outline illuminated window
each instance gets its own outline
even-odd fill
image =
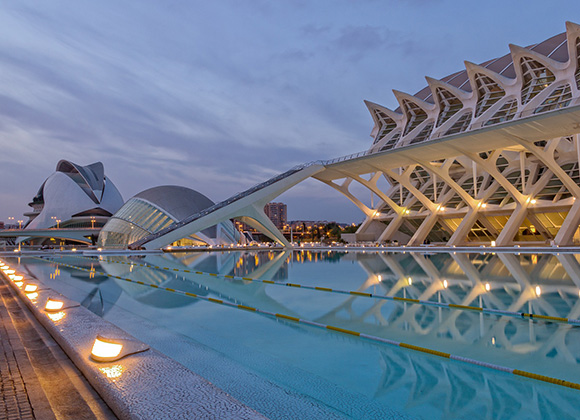
[[[374,144],[378,143],[382,139],[391,133],[397,126],[396,122],[386,114],[379,110],[374,110],[374,113],[379,125],[378,133],[373,143]]]
[[[523,106],[530,101],[549,85],[554,82],[555,78],[554,74],[542,64],[528,57],[521,58],[521,65],[523,76],[523,83],[521,95],[521,100]]]
[[[539,113],[549,111],[555,109],[566,107],[570,104],[572,97],[570,85],[566,84],[567,85],[562,85],[553,90],[549,97],[543,101],[541,105],[534,110],[534,113]]]
[[[478,99],[475,111],[475,116],[476,118],[480,116],[492,106],[505,96],[505,91],[494,81],[489,77],[478,73],[475,76],[475,83],[476,81]]]
[[[438,117],[436,126],[438,127],[444,123],[448,120],[459,111],[463,108],[463,103],[455,96],[452,93],[445,89],[438,87],[436,90],[437,101],[438,101],[440,108],[440,112]]]
[[[468,128],[470,124],[472,119],[472,115],[471,111],[467,111],[469,112],[465,112],[445,134],[446,135],[454,134],[459,133],[464,131]]]
[[[427,115],[424,110],[414,103],[403,99],[403,107],[407,116],[407,123],[403,135],[405,136],[414,129],[427,119]]]
[[[393,134],[390,139],[387,140],[380,150],[381,151],[387,150],[393,148],[397,143],[401,136],[401,132],[400,131]]]
[[[507,121],[513,119],[517,111],[517,99],[513,99],[506,102],[490,119],[485,122],[484,126],[487,126]]]
[[[433,123],[430,123],[426,125],[425,126],[419,133],[409,144],[413,144],[421,142],[427,139],[430,135],[432,131],[433,127]]]

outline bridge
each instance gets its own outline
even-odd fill
[[[66,240],[72,240],[81,243],[88,244],[92,244],[90,237],[94,235],[95,239],[101,230],[100,226],[99,228],[61,228],[39,229],[10,229],[0,230],[0,238],[20,238],[20,241],[31,238],[50,238]]]

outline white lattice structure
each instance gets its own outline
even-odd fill
[[[401,107],[394,111],[374,103],[366,102],[375,124],[371,134],[375,141],[367,152],[324,163],[326,170],[314,176],[347,196],[366,214],[366,219],[350,240],[367,241],[394,241],[414,245],[430,241],[452,245],[496,242],[498,246],[525,243],[568,245],[579,239],[580,211],[579,162],[580,105],[580,26],[567,22],[566,32],[527,48],[510,45],[510,54],[478,65],[466,62],[466,69],[439,80],[427,78],[428,86],[414,95],[393,91]],[[367,206],[348,189],[353,182],[361,183],[380,199],[377,206]],[[386,179],[387,188],[380,188],[379,180]]]

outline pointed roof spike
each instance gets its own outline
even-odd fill
[[[391,118],[397,122],[403,119],[404,115],[401,113],[396,112],[386,107],[376,103],[370,101],[364,100],[364,102],[367,107],[371,113],[372,115],[372,111],[376,109],[381,111],[388,115]]]
[[[364,100],[364,102],[368,109],[374,122],[374,126],[371,131],[370,136],[374,138],[378,133],[381,123],[373,110],[378,110],[384,113],[388,116],[401,128],[400,126],[403,120],[404,115],[393,111],[385,107],[370,101]]]
[[[570,21],[566,21],[565,24],[566,28],[566,32],[580,32],[580,25]]]
[[[468,99],[472,96],[472,92],[468,92],[458,88],[446,82],[427,76],[425,78],[432,91],[434,97],[436,97],[435,87],[439,86],[447,90],[457,97],[463,102]]]
[[[404,108],[403,100],[404,99],[414,103],[421,108],[427,113],[433,111],[437,108],[437,105],[424,101],[414,96],[404,92],[393,89],[393,93],[397,99],[403,110]]]
[[[569,58],[568,65],[576,66],[577,56],[577,45],[576,38],[580,38],[580,25],[569,21],[566,21],[566,31],[568,54]]]
[[[494,71],[482,66],[468,61],[464,61],[469,80],[472,87],[472,91],[476,94],[478,87],[475,78],[475,74],[482,74],[490,78],[496,82],[504,91],[510,86],[514,86],[517,82],[517,78],[512,79],[502,75]]]
[[[552,71],[559,71],[563,70],[567,67],[567,63],[562,63],[558,61],[552,59],[542,54],[536,52],[527,48],[523,47],[513,44],[509,44],[510,52],[515,65],[516,74],[520,75],[521,69],[519,62],[517,64],[518,59],[524,56],[530,57],[540,62],[548,67]]]

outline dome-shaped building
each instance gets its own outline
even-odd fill
[[[212,206],[214,202],[204,195],[189,188],[178,186],[159,186],[142,191],[127,201],[123,206],[107,223],[100,232],[97,246],[105,248],[127,248],[129,244],[165,228],[178,221]],[[237,243],[240,238],[240,234],[231,222],[223,222],[183,239],[178,241],[177,245],[207,244],[212,245]]]
[[[123,198],[111,180],[105,176],[103,163],[97,162],[86,166],[82,166],[66,160],[60,160],[57,165],[55,172],[46,179],[29,205],[34,210],[25,214],[29,219],[24,229],[46,229],[55,227],[64,228],[96,228],[104,225],[110,216],[120,209],[123,204]]]

